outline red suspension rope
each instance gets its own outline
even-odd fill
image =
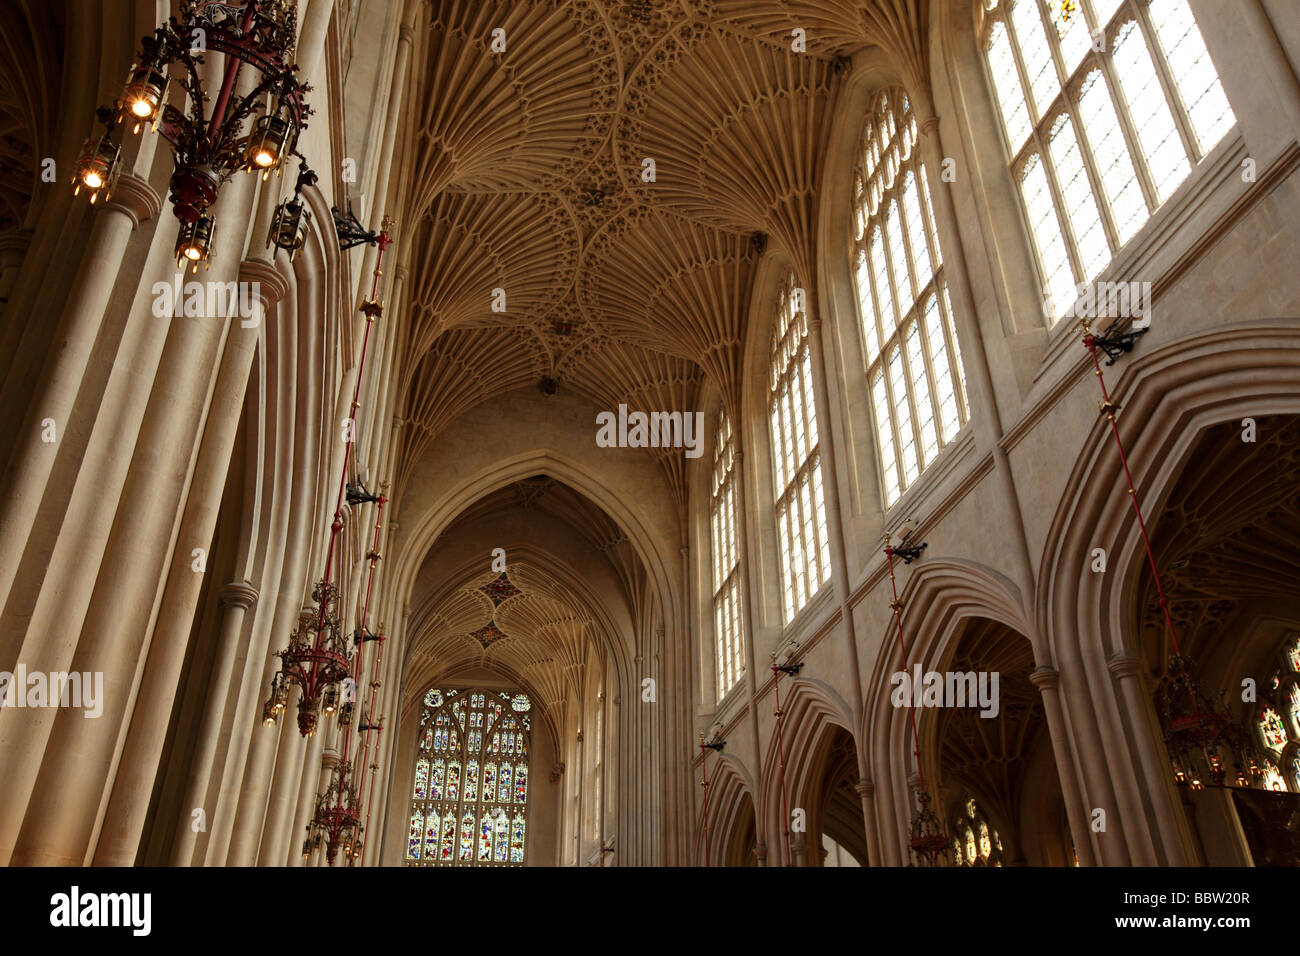
[[[709,786],[707,768],[707,748],[704,742],[704,735],[700,734],[700,746],[702,770],[703,805],[702,812],[702,830],[704,866],[709,868],[710,851],[708,837],[708,826]]]
[[[790,814],[789,810],[785,774],[786,767],[783,740],[783,712],[781,707],[779,689],[779,681],[782,672],[775,662],[775,655],[773,655],[773,663],[771,668],[773,673],[776,705],[775,710],[777,736],[780,785],[781,789],[784,833],[784,841],[786,853],[786,866],[794,865],[791,849],[790,826]]]
[[[887,533],[884,552],[887,557],[892,596],[891,605],[895,618],[904,674],[908,674],[909,661],[901,621],[901,603],[898,597],[893,559],[895,551],[890,544],[890,539]],[[915,687],[909,696],[908,701],[909,717],[913,739],[914,755],[916,759],[920,790],[924,791],[924,775],[914,705]]]
[[[1139,527],[1149,565],[1152,572],[1158,595],[1159,602],[1175,654],[1182,656],[1177,634],[1159,573],[1148,533],[1142,514],[1137,492],[1130,471],[1124,447],[1119,434],[1114,413],[1117,407],[1108,394],[1097,352],[1098,348],[1097,339],[1085,323],[1083,344],[1089,351],[1103,400],[1100,406],[1106,417],[1116,444],[1132,505]]]
[[[378,254],[373,275],[370,300],[363,304],[362,309],[366,316],[366,326],[349,415],[352,441],[345,442],[345,459],[342,467],[323,578],[324,585],[328,586],[331,581],[335,550],[342,527],[342,506],[355,436],[355,414],[360,407],[359,396],[367,356],[369,339],[376,317],[382,314],[382,306],[377,299],[378,284],[385,250],[392,240],[386,230],[381,231],[377,239]],[[328,600],[321,600],[318,621],[313,647],[314,651],[319,651],[327,617]],[[314,660],[310,685],[314,688],[319,668],[319,660]]]

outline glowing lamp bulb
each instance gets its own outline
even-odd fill
[[[182,251],[185,257],[193,261],[197,261],[201,256],[201,250],[192,245],[187,247]]]
[[[85,171],[82,177],[82,181],[84,185],[91,189],[97,189],[103,186],[104,182],[103,178],[98,171],[92,169]]]
[[[263,168],[271,166],[275,161],[275,156],[270,152],[266,150],[260,150],[255,154],[254,159],[255,164]]]
[[[130,108],[133,114],[140,118],[145,118],[151,116],[153,112],[153,105],[145,99],[140,98],[133,101]]]

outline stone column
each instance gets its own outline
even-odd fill
[[[13,458],[4,466],[1,483],[8,490],[0,499],[0,609],[5,606],[42,501],[50,486],[50,476],[60,451],[68,440],[77,396],[95,350],[102,323],[132,233],[161,210],[161,199],[144,178],[123,172],[110,200],[98,211],[90,237],[81,256],[81,264],[65,306],[56,339],[59,344],[20,429],[20,435]],[[52,443],[42,441],[42,420],[53,419],[59,440]],[[5,844],[6,821],[0,817],[0,844]],[[84,434],[74,440],[85,442]]]
[[[859,658],[853,609],[848,603],[849,586],[847,549],[845,543],[834,436],[838,422],[833,415],[826,370],[828,360],[824,350],[820,317],[810,316],[808,321],[815,408],[823,409],[822,426],[818,431],[825,506],[827,510],[827,532],[831,554],[832,584],[835,588],[841,615],[841,624],[853,677],[850,683],[850,697],[852,725],[850,733],[859,777],[865,779],[870,771],[865,747],[859,737],[864,724],[863,668]],[[869,831],[873,825],[864,805],[864,831]]]
[[[53,552],[22,641],[21,658],[30,670],[68,671],[116,522],[145,520],[138,497],[125,488],[131,463],[148,471],[185,473],[193,456],[193,434],[211,386],[217,352],[227,323],[202,316],[172,317],[166,337],[157,334],[150,286],[141,284],[103,402],[94,412],[95,426],[73,484],[61,527],[78,529],[76,534],[53,535]],[[0,733],[0,765],[11,786],[5,816],[0,819],[0,840],[5,836],[9,807],[25,801],[34,784],[53,723],[52,712],[25,713],[20,746],[6,733]],[[247,216],[255,184],[241,176],[226,186],[216,215],[237,220]],[[215,261],[238,260],[239,230],[232,236],[218,234]],[[6,638],[25,625],[21,615],[12,615],[0,624]],[[178,444],[175,436],[187,430],[191,439]]]
[[[1065,722],[1059,693],[1060,675],[1056,668],[1040,667],[1030,673],[1030,681],[1041,693],[1054,756],[1060,780],[1075,852],[1081,866],[1095,865],[1096,859],[1093,850],[1089,827],[1090,813],[1078,788],[1068,731]]]
[[[90,853],[90,837],[112,783],[110,766],[116,762],[118,739],[140,680],[141,663],[147,657],[147,636],[159,581],[169,579],[166,546],[182,517],[182,500],[197,474],[184,466],[180,452],[195,443],[196,435],[213,426],[228,460],[243,402],[244,390],[257,339],[237,318],[228,318],[224,351],[211,397],[192,390],[189,404],[177,401],[165,371],[158,383],[170,400],[153,403],[141,434],[144,456],[133,463],[73,663],[77,671],[105,674],[104,719],[89,721],[65,712],[56,723],[49,749],[34,796],[41,811],[26,821],[20,843],[41,859],[83,862]],[[170,565],[195,580],[202,577],[193,571],[191,549],[181,542],[172,553]],[[90,781],[103,778],[103,795]],[[203,322],[219,322],[222,317],[209,316]]]
[[[238,427],[241,420],[257,336],[255,330],[240,327],[228,337],[201,442],[198,459],[176,537],[176,544],[130,718],[130,723],[95,853],[95,865],[129,865],[134,859],[142,833],[170,717],[201,592],[203,576],[193,570],[190,556],[196,546],[210,551]],[[288,291],[278,271],[259,261],[246,261],[240,268],[240,282],[256,282],[260,288],[263,320]]]
[[[751,584],[757,574],[750,559],[750,535],[748,518],[753,491],[747,484],[742,443],[746,433],[739,422],[733,422],[732,432],[735,443],[735,478],[737,495],[736,522],[737,555],[740,566],[738,578],[743,591],[738,602],[743,609],[743,638],[745,643],[746,665],[745,677],[748,719],[750,727],[748,760],[752,771],[755,791],[752,795],[755,811],[755,829],[757,844],[765,846],[767,815],[759,810],[763,803],[765,777],[762,764],[761,727],[758,711],[758,649],[756,645],[754,622],[758,620],[759,600]]]
[[[188,775],[182,809],[204,808],[210,829],[214,822],[215,808],[205,805],[229,695],[230,680],[236,655],[240,647],[247,612],[257,604],[258,592],[247,580],[228,583],[219,592],[223,613],[212,681],[208,689],[208,697],[195,741],[195,748]],[[173,843],[171,858],[172,865],[190,865],[193,861],[198,835],[191,829],[189,813],[182,813]]]
[[[1188,852],[1192,837],[1181,808],[1177,790],[1172,780],[1169,762],[1157,753],[1150,710],[1150,698],[1142,686],[1140,660],[1134,656],[1116,655],[1106,664],[1120,686],[1119,704],[1124,713],[1122,722],[1130,731],[1136,751],[1135,772],[1149,797],[1157,831],[1147,837],[1154,843],[1158,859],[1153,861],[1156,865],[1177,866],[1196,865],[1196,857]],[[1125,831],[1130,837],[1137,831],[1150,829],[1144,817],[1139,827],[1126,826]]]
[[[863,778],[857,781],[855,789],[859,796],[862,804],[864,818],[866,822],[866,838],[868,850],[868,865],[875,866],[883,865],[874,808],[874,797],[875,785],[871,780]]]

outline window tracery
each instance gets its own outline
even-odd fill
[[[444,690],[433,688],[425,694],[421,710],[405,865],[410,866],[521,866],[525,860],[527,828],[528,758],[532,705],[528,695],[486,690]]]
[[[738,548],[736,534],[737,485],[735,478],[735,447],[729,419],[723,410],[719,415],[714,451],[710,508],[710,520],[712,555],[712,580],[716,669],[715,676],[716,697],[720,700],[736,684],[744,670],[742,651],[742,609],[740,600]]]
[[[892,505],[956,435],[969,416],[966,388],[927,177],[917,146],[917,124],[907,95],[893,88],[876,95],[863,131],[855,186],[855,272],[870,391],[886,506]]]
[[[1003,122],[1011,163],[1042,270],[1047,310],[1054,320],[1074,303],[1079,285],[1092,281],[1236,121],[1186,0],[1000,0],[988,4],[981,33],[986,64]]]
[[[968,797],[959,808],[956,821],[952,829],[952,848],[954,865],[967,867],[988,866],[999,867],[1003,865],[1003,846],[999,835],[973,797]]]
[[[774,481],[785,623],[791,620],[830,577],[830,560],[812,372],[808,322],[803,297],[794,274],[790,272],[781,289],[777,320],[773,326],[769,371],[769,420],[774,462]]]
[[[1260,745],[1262,777],[1259,784],[1265,789],[1300,792],[1300,636],[1285,640],[1271,661],[1272,669],[1267,679],[1260,684],[1260,699],[1254,709],[1253,726]]]

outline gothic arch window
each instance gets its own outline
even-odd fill
[[[854,190],[854,258],[868,380],[875,422],[886,506],[892,505],[955,436],[969,416],[964,378],[926,172],[917,149],[917,126],[908,97],[898,88],[877,94],[863,131]]]
[[[736,683],[744,672],[742,658],[742,610],[740,601],[739,566],[736,523],[737,493],[735,462],[735,446],[729,419],[723,410],[719,415],[713,459],[710,519],[712,554],[712,584],[716,657],[716,697],[720,700]]]
[[[1262,775],[1260,785],[1265,789],[1300,792],[1300,635],[1286,640],[1271,662],[1269,678],[1260,685],[1260,699],[1253,710],[1253,725],[1260,751]]]
[[[789,274],[781,287],[777,320],[773,326],[769,371],[769,420],[774,462],[775,501],[781,564],[784,621],[788,624],[829,578],[830,562],[809,340],[803,289],[798,286],[794,273]]]
[[[1003,846],[998,833],[973,797],[968,797],[958,810],[956,821],[952,829],[952,849],[955,865],[972,867],[979,866],[1003,866]]]
[[[1011,163],[1041,265],[1048,312],[1056,318],[1076,300],[1077,286],[1091,281],[1236,122],[1187,0],[988,0],[980,35],[985,59],[1003,121]]]
[[[415,761],[406,866],[519,866],[525,862],[527,829],[528,765],[532,705],[528,695],[486,690],[432,689],[425,694],[420,714],[418,751]]]

